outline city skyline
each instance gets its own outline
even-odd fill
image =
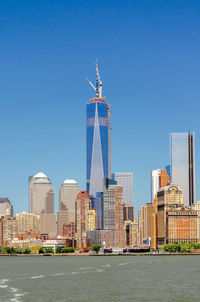
[[[196,11],[189,2],[179,6],[163,5],[155,1],[145,6],[137,1],[126,8],[119,3],[113,8],[106,4],[99,20],[99,8],[93,3],[87,12],[81,3],[62,7],[46,7],[42,4],[38,4],[40,15],[34,9],[18,7],[12,10],[8,3],[1,9],[5,22],[0,31],[3,43],[1,51],[3,60],[0,73],[1,90],[0,94],[2,118],[0,122],[1,132],[0,196],[9,198],[14,207],[15,214],[28,209],[28,177],[42,171],[50,177],[54,188],[56,212],[58,208],[58,191],[61,183],[66,179],[76,179],[81,189],[85,189],[85,104],[89,98],[94,96],[85,78],[94,79],[94,63],[97,57],[103,78],[105,96],[111,106],[112,114],[112,171],[129,171],[134,173],[134,204],[137,209],[145,202],[150,202],[150,183],[149,174],[151,170],[162,168],[170,162],[169,133],[174,132],[186,132],[190,129],[195,132],[196,142],[196,200],[200,200],[199,187],[199,152],[200,148],[198,114],[200,107],[198,102],[199,96],[198,86],[199,62],[199,3],[194,4]],[[83,23],[84,34],[76,23],[75,19]],[[99,47],[99,36],[104,42],[107,47]],[[72,20],[69,14],[75,11],[77,17]],[[11,187],[11,177],[14,181]],[[26,32],[21,30],[26,27]]]

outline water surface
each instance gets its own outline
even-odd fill
[[[200,256],[139,256],[75,257],[74,256],[62,257],[57,256],[51,257],[8,257],[2,256],[0,259],[0,301],[5,302],[9,301],[18,302],[20,301],[25,302],[61,302],[65,301],[74,302],[79,301],[84,302],[93,301],[97,302],[112,301],[156,301],[191,302],[200,301]]]

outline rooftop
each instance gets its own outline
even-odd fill
[[[66,181],[65,179],[63,183],[66,184],[77,184],[77,182],[75,180],[71,179],[66,179]]]
[[[40,172],[38,173],[32,177],[36,178],[49,178],[42,172]]]

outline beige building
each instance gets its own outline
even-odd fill
[[[154,240],[154,218],[155,208],[154,204],[150,203],[148,203],[144,205],[144,229],[143,236],[144,236],[143,240],[148,241],[146,240],[150,240],[150,242],[153,242]]]
[[[55,239],[56,237],[57,232],[56,231],[56,215],[54,214],[41,214],[40,217],[40,233],[43,234],[48,234],[49,239]]]
[[[53,214],[54,212],[54,193],[53,188],[51,182],[47,176],[44,173],[40,172],[34,176],[29,178],[29,203],[30,213],[37,214],[35,215],[46,214]]]
[[[33,231],[34,234],[39,234],[40,232],[40,217],[41,216],[30,213],[22,212],[23,213],[16,214],[17,228],[17,234],[25,234],[31,231]]]
[[[15,237],[16,239],[17,231],[17,224],[16,219],[10,216],[4,216],[6,217],[2,218],[1,225],[1,236],[0,242],[1,240],[2,244],[7,245],[8,243],[8,246]]]
[[[171,210],[173,211],[179,208],[183,209],[184,207],[183,200],[183,196],[182,189],[180,189],[177,185],[173,184],[167,186],[160,189],[157,193],[157,236],[158,248],[162,247],[164,244],[168,243],[168,238],[167,217],[167,213]]]
[[[88,230],[95,230],[97,225],[97,219],[96,210],[94,209],[92,209],[88,211]]]
[[[108,179],[104,179],[104,186],[103,207],[103,225],[105,230],[113,230],[115,235],[115,240],[114,245],[115,247],[119,247],[123,246],[123,187],[116,184],[116,181],[115,181]]]
[[[138,222],[133,222],[130,220],[124,222],[124,228],[123,226],[124,232],[123,236],[124,238],[124,247],[133,246],[137,245],[138,243]]]
[[[144,205],[141,205],[143,206],[139,209],[138,214],[138,236],[139,242],[137,243],[141,244],[143,243],[144,233]]]
[[[63,227],[64,225],[69,223],[69,210],[67,209],[65,210],[59,210],[57,213],[57,234],[61,236],[63,236]]]
[[[78,193],[79,195],[80,190],[76,181],[75,180],[67,179],[66,179],[61,186],[59,192],[59,211],[63,211],[68,210],[68,214],[69,222],[75,222],[75,203]]]

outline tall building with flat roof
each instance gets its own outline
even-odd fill
[[[155,169],[157,170],[152,170],[151,173],[151,201],[153,204],[155,196],[160,187],[160,179],[161,169]]]
[[[183,199],[184,205],[188,207],[193,205],[195,200],[195,165],[194,142],[194,133],[171,133],[170,137],[171,147],[171,182],[176,184],[182,189],[183,193]]]
[[[160,189],[157,193],[157,238],[158,248],[162,247],[164,244],[168,243],[168,228],[167,223],[168,221],[167,216],[169,211],[173,211],[179,208],[182,209],[184,208],[183,200],[183,196],[182,189],[178,186],[174,184],[172,184],[167,186]]]
[[[113,173],[112,177],[116,182],[117,180],[117,184],[123,187],[123,201],[126,205],[127,204],[133,205],[133,173],[131,172],[116,172],[114,173]]]
[[[103,226],[104,230],[112,230],[114,231],[115,241],[115,246],[122,246],[123,244],[123,187],[118,185],[116,181],[106,178],[104,180],[103,209]]]
[[[98,66],[96,64],[97,77],[96,88],[92,85],[96,92],[96,97],[92,98],[86,105],[86,156],[87,162],[86,166],[87,172],[87,191],[89,195],[96,197],[96,192],[103,192],[103,181],[104,177],[110,177],[111,171],[111,142],[110,144],[111,138],[110,130],[111,132],[110,121],[110,105],[106,102],[105,97],[102,97],[102,82],[99,78]]]

